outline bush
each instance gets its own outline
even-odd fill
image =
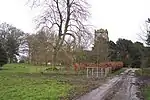
[[[19,63],[25,63],[25,61],[24,60],[20,60]]]
[[[49,67],[51,68],[47,68],[46,71],[56,71],[60,70],[56,67]]]

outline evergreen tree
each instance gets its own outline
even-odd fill
[[[7,55],[1,44],[0,45],[0,67],[1,67],[5,64],[7,64],[8,58],[7,60]]]

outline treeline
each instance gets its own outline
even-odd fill
[[[115,43],[112,41],[109,42],[109,48],[110,52],[109,56],[111,61],[122,61],[124,62],[124,66],[129,67],[148,67],[149,60],[148,60],[150,57],[149,50],[150,48],[148,47],[146,47],[142,44],[144,43],[137,42],[133,43],[131,40],[121,39],[117,39],[119,40]]]
[[[86,37],[79,36],[75,41],[72,37],[73,36],[69,36],[63,40],[54,32],[46,29],[41,30],[34,34],[31,34],[25,33],[19,29],[13,26],[6,23],[2,23],[1,25],[0,23],[0,66],[4,65],[6,63],[14,63],[18,62],[18,60],[23,63],[28,63],[36,65],[46,65],[50,64],[59,65],[64,65],[69,67],[72,64],[76,62],[81,63],[85,62],[94,63],[98,63],[112,61],[122,61],[126,67],[150,67],[150,55],[149,50],[150,50],[149,46],[150,36],[150,31],[147,31],[147,37],[145,41],[147,44],[147,46],[144,46],[143,43],[137,42],[133,43],[131,40],[123,39],[119,39],[115,44],[113,41],[109,41],[101,37],[95,40],[91,35],[87,35]],[[92,50],[86,49],[93,44]],[[57,44],[61,41],[63,41],[61,45],[61,46]],[[105,31],[102,28],[101,31]]]
[[[42,29],[40,30],[36,33],[31,34],[27,33],[25,33],[19,29],[9,24],[5,23],[1,23],[0,26],[0,51],[1,49],[0,56],[0,64],[2,65],[6,63],[16,63],[18,62],[23,63],[27,63],[37,65],[42,65],[53,64],[58,65],[58,64],[70,66],[75,60],[80,53],[81,49],[88,47],[88,42],[93,39],[90,39],[88,36],[86,37],[84,42],[81,36],[79,41],[77,38],[75,42],[71,36],[69,36],[63,40],[54,32],[50,31],[46,29]],[[63,41],[61,45],[58,45],[58,42],[62,41]]]
[[[27,56],[28,54],[27,61],[28,63],[32,63],[36,65],[47,65],[48,63],[51,64],[71,64],[71,61],[72,63],[74,59],[73,55],[74,57],[75,44],[73,44],[71,40],[67,39],[66,40],[65,44],[64,42],[61,48],[57,53],[57,55],[55,59],[54,60],[55,52],[55,47],[58,40],[56,35],[55,37],[55,34],[51,33],[48,31],[40,31],[35,34],[30,35],[28,34],[26,38],[26,47],[28,48],[27,51]],[[55,63],[54,61],[55,60]]]
[[[83,50],[79,57],[77,58],[78,60],[78,62],[85,62],[98,63],[98,64],[102,62],[117,61],[121,61],[123,62],[125,67],[150,67],[149,65],[150,59],[150,54],[149,52],[150,48],[146,46],[146,48],[141,42],[137,42],[133,43],[131,40],[123,39],[119,38],[115,44],[113,41],[107,41],[99,43],[94,43],[98,46],[94,46],[92,50],[91,51]]]
[[[12,63],[17,62],[17,56],[19,56],[19,48],[22,44],[24,39],[24,32],[19,29],[18,29],[15,27],[6,23],[2,23],[1,25],[0,23],[0,66],[1,66],[6,63],[9,62],[7,63]]]
[[[0,67],[7,62],[10,63],[16,63],[19,57],[20,62],[30,63],[37,65],[44,65],[51,64],[56,65],[61,64],[65,65],[69,67],[72,63],[79,62],[89,62],[96,63],[112,61],[123,61],[125,66],[134,67],[149,66],[149,61],[150,57],[149,54],[150,36],[150,30],[148,27],[145,31],[146,35],[146,42],[148,46],[146,48],[142,43],[138,42],[134,43],[130,40],[123,39],[119,39],[116,43],[109,41],[108,34],[107,30],[102,29],[95,31],[98,35],[95,35],[96,39],[93,38],[94,36],[92,32],[91,33],[92,26],[88,24],[88,19],[90,15],[89,9],[89,4],[84,0],[61,0],[63,1],[55,0],[44,0],[42,3],[37,0],[30,0],[29,5],[31,4],[33,8],[38,7],[42,8],[42,13],[37,16],[36,21],[38,32],[34,33],[25,33],[19,29],[13,26],[6,23],[0,24]],[[149,24],[150,22],[150,18],[146,23]],[[92,50],[89,50],[91,47],[92,44],[93,46]]]

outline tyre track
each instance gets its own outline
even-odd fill
[[[103,85],[87,94],[75,100],[140,100],[140,99],[136,97],[136,92],[138,91],[138,87],[133,84],[136,83],[136,76],[135,78],[134,73],[136,69],[127,69],[126,71],[119,76],[114,77],[113,79],[109,80]]]

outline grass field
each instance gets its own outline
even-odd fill
[[[150,85],[149,87],[145,87],[144,90],[143,95],[144,93],[145,100],[150,100]]]
[[[0,100],[57,100],[61,97],[67,96],[67,94],[72,87],[72,86],[66,83],[57,81],[56,79],[47,78],[41,75],[40,72],[41,71],[45,69],[45,66],[44,68],[36,66],[25,65],[11,64],[12,65],[8,65],[4,66],[3,70],[0,70]],[[36,74],[38,75],[35,76],[35,73]],[[31,75],[33,74],[34,72],[34,75]]]
[[[50,67],[39,66],[35,66],[24,64],[6,64],[0,71],[0,100],[60,100],[58,99],[64,100],[71,99],[93,89],[94,88],[98,87],[102,82],[102,80],[88,79],[83,75],[78,73],[78,74],[73,71],[68,71],[70,72],[64,71],[47,71],[49,72],[43,71],[48,68]]]
[[[143,88],[143,92],[145,99],[146,100],[150,100],[150,69],[144,69],[142,75],[143,73],[144,78],[145,76],[147,81],[146,84],[147,85]]]
[[[82,72],[77,73],[72,70],[67,71],[65,70],[58,70],[54,71],[50,70],[46,71],[45,69],[51,68],[51,66],[47,67],[43,66],[36,66],[25,64],[6,64],[0,71],[0,100],[69,100],[75,98],[84,94],[96,88],[102,84],[105,80],[105,78],[101,78],[100,80],[92,78],[86,78],[86,74]],[[124,70],[120,70],[115,72],[114,75],[121,73]]]

